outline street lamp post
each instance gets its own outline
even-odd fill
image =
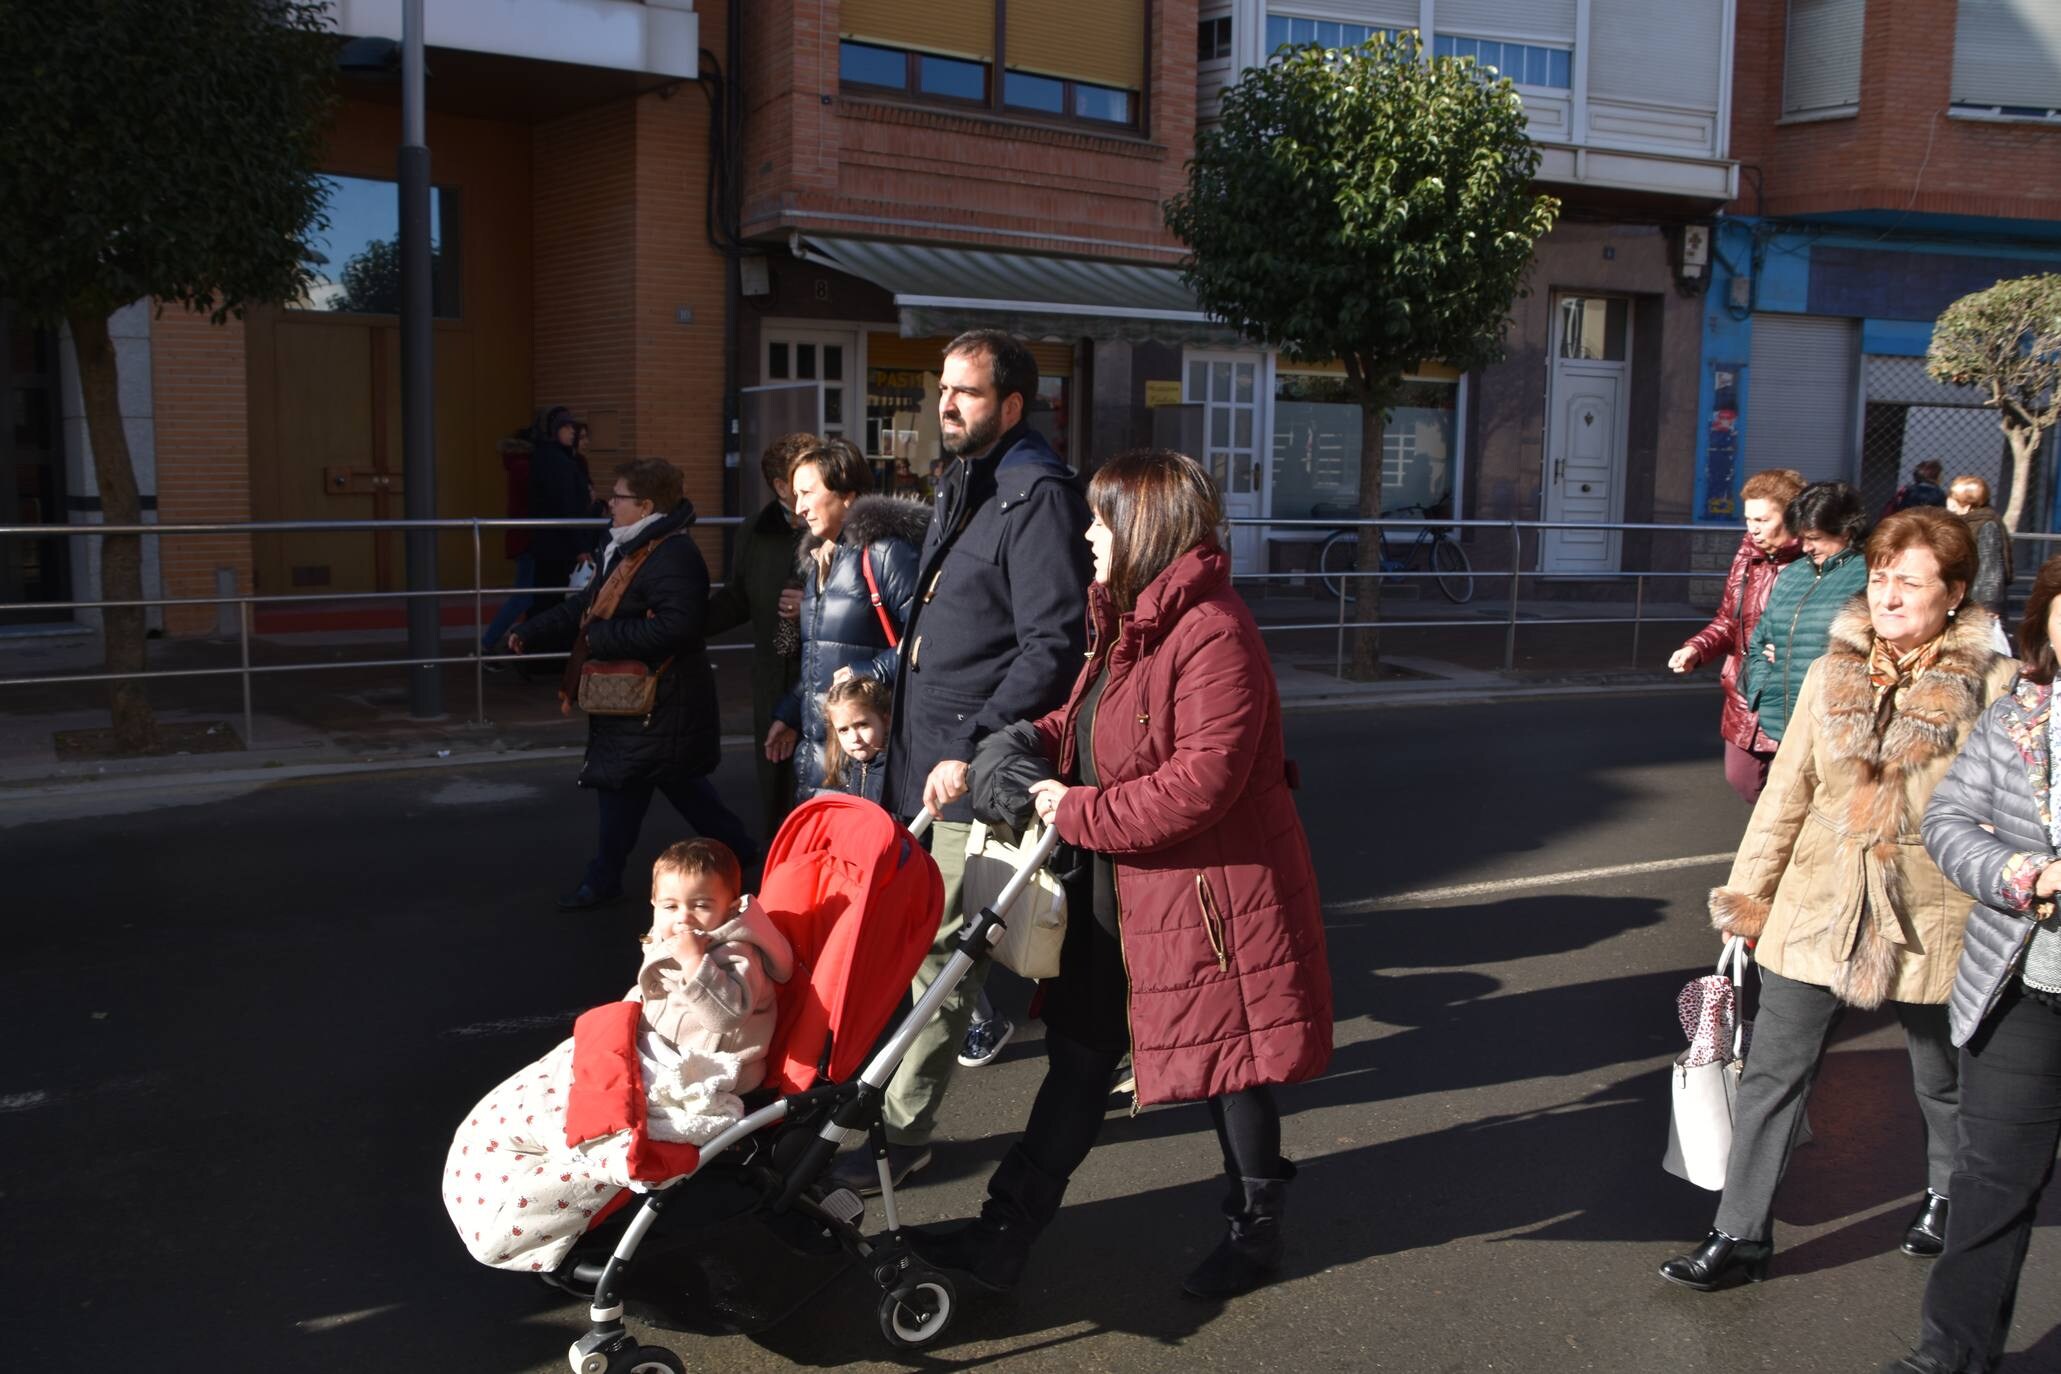
[[[437,512],[433,387],[434,383],[430,158],[426,144],[423,0],[403,0],[401,63],[402,138],[398,154],[402,449],[405,515],[410,521],[435,519]],[[408,600],[409,713],[420,720],[443,715],[441,667],[430,661],[441,656],[441,609],[438,597],[417,595]],[[437,589],[437,533],[429,529],[411,529],[405,535],[407,587],[414,594]]]

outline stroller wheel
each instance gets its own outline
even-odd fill
[[[685,1374],[685,1366],[682,1360],[670,1350],[663,1347],[643,1346],[630,1350],[611,1365],[610,1374]]]
[[[911,1271],[907,1279],[882,1297],[878,1310],[879,1323],[886,1340],[896,1348],[911,1349],[929,1344],[945,1331],[954,1315],[955,1293],[950,1279],[941,1273],[919,1269]]]

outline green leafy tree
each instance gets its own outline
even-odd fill
[[[1220,125],[1200,134],[1186,189],[1166,205],[1166,223],[1190,250],[1183,275],[1205,309],[1252,340],[1303,360],[1339,359],[1361,413],[1360,511],[1369,518],[1382,513],[1382,427],[1411,367],[1432,359],[1470,370],[1498,359],[1510,304],[1522,292],[1536,242],[1554,224],[1559,202],[1530,188],[1539,155],[1527,137],[1521,101],[1508,79],[1492,79],[1469,58],[1427,58],[1414,31],[1344,49],[1299,48],[1250,71],[1224,94]],[[1371,675],[1379,649],[1374,634],[1356,635],[1355,669]],[[1378,571],[1378,540],[1360,540],[1360,568]]]
[[[320,0],[0,0],[0,45],[12,67],[0,90],[0,291],[32,322],[68,325],[76,355],[102,510],[108,524],[135,525],[141,518],[138,487],[119,411],[119,377],[107,321],[110,312],[141,298],[207,313],[219,325],[251,304],[295,299],[309,283],[300,241],[323,223],[324,191],[314,172],[333,101],[334,45]],[[103,611],[107,669],[131,674],[145,667],[145,614],[139,607]],[[143,597],[139,536],[107,536],[101,562],[103,599],[132,602]],[[140,681],[122,680],[111,686],[112,721],[121,748],[152,748],[157,729]]]
[[[2048,274],[2002,281],[1955,301],[1938,317],[1927,355],[1927,372],[1941,383],[1976,386],[1995,410],[2012,452],[2011,496],[2001,519],[2008,530],[2019,531],[2027,495],[2033,488],[2037,452],[2044,435],[2061,417],[2061,275]]]
[[[373,240],[346,261],[338,276],[344,293],[335,307],[340,310],[368,313],[398,314],[400,307],[400,259],[397,236]]]

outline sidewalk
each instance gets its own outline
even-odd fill
[[[197,735],[195,751],[150,758],[101,759],[76,757],[66,732],[96,730],[108,724],[102,689],[92,683],[0,687],[0,787],[118,778],[479,759],[582,747],[584,724],[557,711],[557,664],[539,664],[527,678],[513,666],[477,678],[471,664],[443,668],[445,717],[429,722],[409,718],[406,668],[349,666],[354,660],[402,658],[405,644],[396,630],[327,630],[261,634],[252,639],[251,721],[245,738],[243,686],[238,674],[158,679],[148,687],[159,721]],[[1525,602],[1519,619],[1515,668],[1503,670],[1509,605],[1482,598],[1461,607],[1404,591],[1382,601],[1384,680],[1368,684],[1337,677],[1338,635],[1334,628],[1268,633],[1284,707],[1382,706],[1603,690],[1695,690],[1665,671],[1665,658],[1684,636],[1685,625],[1646,624],[1634,659],[1629,605]],[[73,626],[0,627],[0,679],[99,672],[102,650],[98,632]],[[735,634],[711,647],[727,740],[741,748],[750,734],[749,656]],[[1337,605],[1313,589],[1275,587],[1247,591],[1262,626],[1333,624]],[[235,638],[151,640],[148,659],[152,670],[237,669],[242,648]],[[458,657],[472,650],[468,625],[446,631],[444,654]],[[1694,615],[1687,606],[1647,606],[1647,616]],[[1621,614],[1628,618],[1606,626],[1556,623]],[[1423,621],[1458,621],[1460,625],[1422,626]]]

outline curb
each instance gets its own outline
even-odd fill
[[[303,779],[575,759],[584,755],[584,744],[531,746],[503,737],[492,747],[474,749],[442,748],[429,755],[398,750],[389,756],[356,753],[344,758],[310,757],[308,748],[259,754],[186,755],[169,759],[140,759],[59,769],[0,769],[0,803],[88,795],[116,795],[169,789],[238,786]],[[1652,696],[1710,691],[1711,682],[1608,684],[1488,684],[1476,680],[1468,683],[1436,682],[1378,685],[1284,696],[1280,703],[1284,714],[1355,709],[1427,708],[1495,704],[1524,700]],[[749,735],[724,735],[723,750],[749,749],[755,742]],[[193,767],[197,759],[237,760],[234,767]]]

